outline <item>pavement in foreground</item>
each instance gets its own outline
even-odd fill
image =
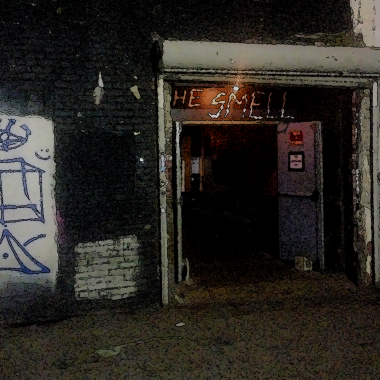
[[[378,379],[380,375],[380,307],[376,292],[361,293],[341,274],[314,272],[298,272],[288,266],[282,271],[288,273],[275,281],[261,281],[253,284],[229,285],[208,288],[195,283],[182,290],[185,303],[164,309],[157,308],[131,311],[120,310],[97,312],[47,325],[35,325],[16,328],[0,328],[0,379],[17,379],[210,379]]]

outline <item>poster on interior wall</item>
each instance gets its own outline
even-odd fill
[[[249,121],[272,121],[285,120],[294,122],[296,119],[296,111],[287,109],[287,89],[256,88],[251,85],[238,86],[234,85],[219,87],[212,87],[192,86],[173,87],[171,97],[171,115],[174,120],[181,121],[187,120],[212,121],[232,120]]]
[[[0,114],[0,264],[0,286],[1,296],[17,296],[18,292],[23,295],[30,289],[35,289],[40,286],[54,286],[58,263],[58,257],[56,240],[57,230],[55,219],[54,180],[55,167],[54,158],[54,144],[53,123],[49,120],[37,116],[29,117],[22,117]]]
[[[290,145],[295,146],[303,146],[303,131],[301,130],[293,130],[289,132]]]
[[[289,152],[288,155],[288,170],[297,172],[306,170],[305,169],[305,164],[304,166],[305,160],[305,156],[304,152]]]

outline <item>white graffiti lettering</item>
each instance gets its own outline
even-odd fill
[[[246,100],[245,101],[243,112],[242,117],[243,118],[245,117],[245,113],[247,109],[246,107],[248,102],[248,99],[247,94],[243,94],[245,95],[242,98],[242,100]]]
[[[194,104],[191,102],[196,99],[199,99],[199,96],[194,96],[193,93],[196,92],[203,92],[203,90],[201,89],[192,89],[190,93],[189,107],[198,107],[202,104],[198,103]]]
[[[242,101],[239,101],[236,96],[235,91],[234,89],[234,92],[230,94],[228,103],[225,115],[225,118],[229,113],[229,111],[231,103],[234,100],[238,105],[242,104]]]
[[[262,117],[254,116],[252,114],[253,110],[253,106],[259,106],[262,104],[260,103],[255,103],[255,101],[256,93],[259,94],[265,94],[264,92],[253,92],[252,95],[252,99],[250,107],[250,112],[249,117],[251,118],[258,119],[262,119]]]
[[[245,92],[241,97],[237,95],[239,91],[244,90],[244,88],[240,89],[238,86],[234,86],[231,91],[231,92],[221,89],[212,100],[210,104],[213,105],[219,106],[219,110],[215,113],[207,113],[208,116],[213,119],[217,119],[221,117],[223,109],[225,112],[224,117],[231,116],[234,108],[234,103],[240,106],[244,103],[242,111],[241,118],[244,119],[249,107],[249,112],[248,117],[251,119],[260,120],[265,118],[268,119],[294,119],[294,117],[289,115],[285,115],[285,108],[287,100],[287,90],[282,95],[282,107],[275,107],[277,111],[271,113],[271,106],[273,92],[269,93],[266,106],[264,98],[266,92],[259,91]],[[208,90],[194,88],[190,90],[182,90],[176,89],[173,98],[173,107],[182,105],[183,107],[186,104],[188,108],[203,107],[208,103],[206,93],[203,98],[200,93]],[[224,96],[227,96],[228,93],[228,98],[220,98]],[[235,111],[234,118],[238,117]],[[182,91],[180,96],[177,91]],[[237,112],[241,107],[236,107]],[[187,103],[186,96],[189,99]]]
[[[270,110],[270,104],[272,92],[269,94],[268,100],[267,111],[267,116],[269,116]]]
[[[216,113],[218,114],[213,114],[209,113],[208,115],[212,118],[219,118],[220,115],[224,108],[224,104],[226,103],[226,100],[221,100],[217,102],[216,100],[220,98],[221,96],[225,96],[227,94],[224,92],[220,92],[222,93],[218,93],[216,97],[212,99],[211,105],[219,105],[220,103],[220,110]]]
[[[186,89],[184,92],[184,93],[183,97],[178,96],[178,92],[179,91],[175,90],[174,101],[173,106],[175,106],[177,101],[178,100],[182,100],[182,104],[185,104],[185,99],[187,91]]]
[[[283,105],[281,111],[281,118],[284,118],[284,110],[286,101],[286,97],[287,91],[286,91],[283,96],[283,101],[284,99]]]

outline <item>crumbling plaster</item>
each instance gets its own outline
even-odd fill
[[[163,129],[163,136],[161,136],[161,142],[160,151],[162,163],[162,167],[160,175],[161,187],[161,197],[165,197],[165,227],[161,231],[162,234],[166,234],[166,244],[165,251],[161,255],[166,256],[166,260],[162,261],[161,267],[167,274],[167,279],[163,279],[164,281],[163,288],[166,288],[167,298],[162,300],[164,304],[174,300],[175,288],[175,229],[173,203],[174,196],[172,184],[173,182],[172,172],[173,160],[173,121],[170,114],[171,94],[171,85],[167,82],[163,82],[163,114],[164,118]]]
[[[380,0],[350,0],[351,12],[353,31],[356,34],[361,34],[365,45],[371,47],[380,47]]]
[[[358,194],[359,205],[357,209],[357,214],[358,232],[356,249],[359,257],[359,281],[367,285],[371,284],[372,274],[372,263],[371,250],[372,230],[371,195],[371,176],[370,172],[371,152],[371,133],[370,102],[370,90],[365,90],[360,103],[358,122],[358,140],[357,144],[358,162],[358,168],[356,174],[356,190]]]

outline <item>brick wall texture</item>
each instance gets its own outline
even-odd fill
[[[114,300],[125,298],[133,295],[136,291],[136,277],[138,274],[138,267],[139,261],[138,250],[139,246],[136,236],[129,236],[114,241],[109,240],[90,243],[78,244],[74,251],[77,255],[77,262],[75,280],[75,290],[77,299],[86,298],[94,299],[103,298],[108,298]]]
[[[0,18],[0,42],[2,58],[0,62],[0,111],[22,115],[39,115],[53,120],[55,127],[56,199],[61,221],[59,225],[59,273],[54,294],[28,299],[26,308],[33,318],[51,312],[62,314],[71,313],[87,301],[110,299],[116,302],[135,302],[146,305],[160,302],[159,260],[160,248],[158,194],[157,111],[154,73],[150,57],[152,34],[157,33],[165,39],[200,40],[204,39],[229,42],[240,42],[254,38],[286,38],[289,33],[341,32],[349,28],[349,1],[340,1],[332,7],[330,1],[315,2],[302,17],[293,17],[304,2],[288,2],[277,9],[274,2],[254,2],[239,0],[234,2],[190,0],[186,2],[145,0],[141,1],[101,0],[80,1],[66,0],[15,0],[3,3]],[[97,85],[100,71],[104,84],[104,96],[99,106],[94,103],[93,92]],[[138,100],[131,90],[136,85],[141,96]],[[319,17],[315,19],[316,6],[320,10]]]

